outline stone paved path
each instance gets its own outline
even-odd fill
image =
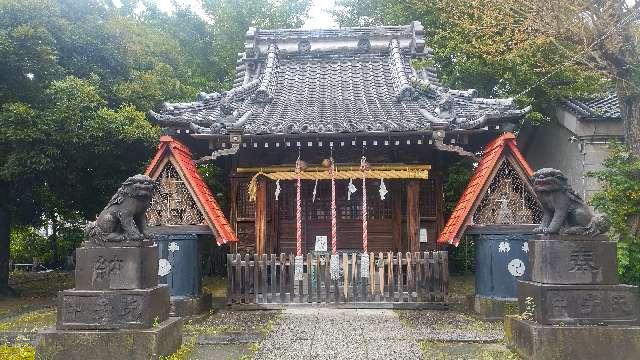
[[[401,323],[396,313],[391,310],[303,308],[299,309],[288,309],[283,312],[255,355],[255,359],[421,359],[421,352],[414,331]]]
[[[188,333],[197,338],[195,348],[189,359],[194,360],[223,359],[357,359],[402,359],[495,360],[516,359],[502,343],[503,332],[501,323],[483,322],[467,314],[455,311],[403,311],[359,309],[305,308],[291,308],[281,311],[218,311],[207,317],[204,321],[186,326]]]

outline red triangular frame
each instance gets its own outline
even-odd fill
[[[441,232],[437,241],[440,244],[451,244],[457,247],[461,237],[469,224],[473,214],[492,181],[500,165],[504,161],[509,161],[527,184],[531,184],[529,179],[533,173],[531,168],[517,147],[514,134],[506,132],[488,144],[485,148],[481,159],[449,219]]]
[[[203,215],[207,224],[213,233],[217,243],[221,245],[228,242],[234,242],[238,241],[237,235],[233,230],[215,198],[197,170],[196,166],[192,158],[191,152],[188,147],[170,136],[162,136],[156,153],[145,171],[145,175],[149,176],[153,179],[157,179],[167,162],[171,162],[185,182],[190,193],[193,199]]]

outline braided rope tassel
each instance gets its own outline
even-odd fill
[[[299,281],[303,280],[303,267],[302,244],[302,220],[301,197],[301,180],[300,176],[301,168],[301,161],[299,157],[297,158],[295,171],[297,183],[296,200],[296,250],[295,267],[295,271],[294,278]]]

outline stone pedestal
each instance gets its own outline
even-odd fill
[[[50,360],[54,359],[67,360],[105,360],[122,359],[141,360],[158,359],[162,356],[172,355],[182,344],[182,318],[170,318],[155,326],[147,329],[129,330],[124,329],[116,330],[69,330],[49,329],[38,333],[37,337],[36,360]]]
[[[616,244],[603,237],[592,238],[572,236],[545,235],[529,242],[531,276],[529,281],[518,281],[518,300],[521,316],[507,316],[505,322],[505,337],[508,345],[526,359],[596,359],[607,358],[614,354],[616,359],[637,359],[640,352],[640,306],[637,287],[618,283],[616,272]]]
[[[170,316],[181,316],[179,317],[193,316],[205,313],[211,309],[212,303],[212,295],[208,293],[206,294],[201,294],[195,297],[185,297],[177,296],[171,297],[171,307]]]
[[[523,359],[564,359],[597,360],[607,359],[614,360],[635,360],[640,358],[640,326],[566,326],[544,325],[531,321],[524,320],[509,314],[505,319],[505,340],[508,346],[519,354]]]
[[[639,325],[639,311],[637,291],[637,287],[628,285],[561,285],[538,283],[530,281],[520,281],[519,286],[519,307],[522,312],[526,307],[526,299],[531,298],[533,302],[535,311],[533,320],[541,324],[550,325]]]
[[[487,297],[476,295],[473,302],[473,309],[483,321],[499,321],[503,320],[505,315],[510,314],[518,314],[518,302],[514,299],[504,299]]]
[[[170,306],[168,286],[158,284],[158,248],[149,241],[108,243],[103,246],[86,246],[76,249],[77,265],[75,276],[75,288],[59,292],[56,328],[41,332],[38,336],[36,350],[38,359],[152,359],[175,352],[182,343],[182,322],[178,319],[169,317]]]
[[[142,329],[152,327],[154,323],[162,322],[169,317],[169,292],[166,284],[146,289],[118,290],[107,290],[95,291],[74,289],[62,291],[59,295],[58,301],[57,324],[57,329]]]

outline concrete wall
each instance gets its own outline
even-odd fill
[[[518,137],[518,144],[528,162],[534,170],[545,167],[556,168],[563,171],[568,178],[573,189],[581,196],[588,201],[594,193],[601,188],[596,180],[586,176],[587,172],[601,169],[603,161],[608,155],[608,143],[615,139],[620,140],[623,133],[622,121],[580,121],[571,113],[559,107],[556,115],[557,121],[537,126],[529,125],[522,129]]]

